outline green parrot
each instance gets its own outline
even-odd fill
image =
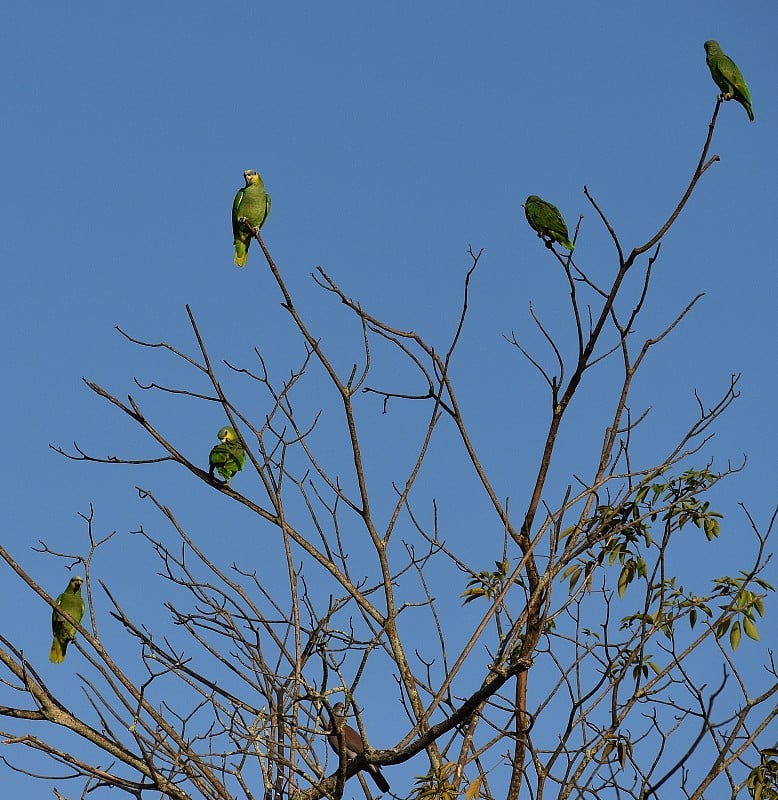
[[[244,171],[245,187],[238,190],[235,196],[232,209],[232,226],[234,238],[235,256],[234,261],[236,265],[242,267],[246,265],[248,251],[253,235],[240,220],[245,219],[249,226],[257,230],[261,229],[270,212],[271,198],[265,191],[262,179],[256,171],[251,169]]]
[[[523,205],[527,220],[531,226],[545,242],[550,249],[554,240],[570,251],[574,251],[574,245],[569,241],[567,226],[559,210],[553,205],[532,194]]]
[[[220,429],[217,435],[219,443],[212,448],[209,457],[209,477],[214,478],[214,470],[218,470],[219,474],[224,478],[224,483],[228,484],[231,478],[244,467],[246,460],[245,451],[234,429],[228,425]]]
[[[56,663],[63,662],[69,642],[75,638],[76,628],[62,616],[55,608],[52,612],[52,625],[53,639],[50,651],[50,661]],[[57,605],[66,611],[80,624],[84,614],[85,606],[81,591],[83,579],[79,576],[71,578],[65,590],[59,596],[56,601]]]
[[[706,54],[706,61],[714,81],[722,91],[721,98],[728,101],[734,99],[742,105],[745,109],[750,121],[754,121],[750,93],[747,85],[738,67],[722,50],[718,43],[714,40],[709,40],[704,43]]]

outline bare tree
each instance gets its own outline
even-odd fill
[[[295,303],[280,268],[255,232],[301,348],[299,359],[279,381],[259,348],[253,366],[214,363],[193,311],[187,306],[195,350],[121,334],[140,348],[157,348],[191,371],[187,385],[137,384],[141,391],[219,408],[244,443],[249,462],[239,478],[226,484],[210,476],[132,395],[122,400],[93,381],[88,388],[129,417],[164,454],[140,460],[55,448],[72,459],[113,464],[174,463],[255,518],[257,535],[279,546],[258,565],[234,563],[227,540],[203,545],[151,489],[137,488],[165,522],[165,534],[136,530],[176,597],[165,609],[186,642],[143,625],[92,569],[93,559],[116,540],[95,534],[93,510],[83,516],[89,545],[85,553],[43,552],[84,568],[88,612],[72,645],[82,660],[79,682],[91,708],[88,721],[75,715],[71,702],[48,687],[34,658],[1,635],[5,765],[14,769],[13,744],[41,752],[61,770],[43,777],[77,786],[82,798],[100,788],[119,788],[135,798],[314,798],[343,795],[346,780],[371,764],[390,766],[418,757],[417,783],[391,789],[399,797],[703,797],[774,791],[776,768],[768,728],[777,715],[778,672],[770,654],[759,685],[746,681],[737,652],[742,633],[755,640],[770,584],[763,578],[774,517],[762,527],[743,509],[750,537],[741,534],[743,560],[729,576],[712,578],[676,555],[679,537],[696,536],[698,548],[716,546],[722,519],[706,498],[739,464],[716,470],[703,453],[715,423],[738,396],[736,375],[712,402],[695,394],[696,408],[678,438],[657,443],[646,401],[633,397],[634,379],[659,343],[667,344],[699,299],[664,298],[679,309],[664,329],[639,336],[661,242],[718,156],[709,155],[720,99],[688,187],[668,218],[646,242],[628,249],[590,191],[583,193],[613,242],[614,265],[608,278],[598,277],[570,253],[547,252],[567,279],[569,313],[551,323],[529,305],[546,348],[530,348],[514,333],[506,339],[535,367],[546,387],[549,416],[536,472],[525,478],[528,502],[516,511],[500,491],[506,476],[492,474],[459,399],[464,382],[453,360],[466,335],[471,289],[483,255],[471,248],[454,333],[443,347],[391,324],[347,294],[321,267],[313,278],[355,323],[354,354],[345,368]],[[364,679],[382,671],[405,718],[405,731],[389,749],[366,751],[349,762],[343,745],[326,762],[325,734],[334,733],[332,707],[343,699],[365,743],[369,743],[360,709]],[[424,478],[431,451],[444,442],[451,467],[486,505],[479,528],[484,563],[476,563],[460,541],[442,533],[439,519],[455,498],[430,492]],[[574,432],[561,424],[587,392],[599,398],[601,442],[586,473],[566,470],[562,446],[575,446]],[[413,458],[391,484],[372,478],[388,440],[410,427],[415,433]],[[1,547],[2,557],[34,594],[54,608],[55,600]],[[132,663],[119,663],[113,652],[118,622],[135,647]],[[112,621],[96,612],[94,591],[106,597]],[[338,451],[322,446],[323,429],[340,437]],[[389,431],[374,424],[381,410],[395,426]],[[281,589],[266,577],[285,574]],[[706,583],[700,595],[684,587]],[[223,387],[238,381],[243,393]]]

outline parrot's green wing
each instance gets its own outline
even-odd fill
[[[246,460],[245,450],[233,428],[226,426],[218,431],[217,438],[221,441],[212,448],[209,457],[209,476],[213,477],[214,471],[218,471],[226,483],[238,472],[244,467]]]
[[[56,608],[52,612],[52,627],[53,639],[50,651],[50,662],[61,663],[65,657],[68,643],[75,638],[76,628],[62,616]],[[83,618],[85,609],[84,601],[81,592],[82,578],[76,576],[70,580],[65,590],[57,599],[57,605],[68,613],[80,624]]]
[[[239,212],[240,207],[245,189],[241,187],[238,191],[235,196],[232,209],[232,215],[231,215],[233,235],[236,240],[241,227],[238,221],[240,215]]]
[[[255,170],[245,170],[244,175],[246,186],[238,191],[234,199],[232,210],[232,223],[235,251],[235,264],[239,266],[246,266],[248,249],[254,234],[239,221],[243,217],[254,230],[260,230],[269,215],[271,204],[270,196],[265,192],[264,185],[261,178]]]
[[[222,477],[227,483],[238,472],[244,467],[246,458],[245,452],[242,446],[238,444],[226,442],[214,446],[209,457],[209,472],[212,477],[215,469]]]
[[[531,227],[537,232],[539,237],[546,239],[548,236],[547,246],[551,248],[551,240],[555,241],[572,252],[575,246],[570,242],[567,226],[559,210],[553,205],[535,195],[530,195],[524,205],[525,215]]]
[[[744,107],[749,117],[750,121],[754,121],[750,92],[740,70],[731,58],[724,54],[717,42],[713,40],[705,41],[706,61],[714,81],[721,90],[725,100],[734,99]]]

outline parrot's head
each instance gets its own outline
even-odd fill
[[[224,442],[238,442],[238,437],[234,429],[229,426],[225,426],[218,431],[217,437],[219,441]]]
[[[82,576],[75,576],[70,579],[68,587],[69,590],[74,593],[80,592],[83,581]]]
[[[529,195],[531,196],[528,196],[524,204],[522,204],[522,207],[526,209],[526,206],[531,203],[540,200],[539,196],[533,195]]]
[[[253,185],[258,184],[260,181],[259,174],[254,170],[249,169],[244,171],[244,176],[245,182],[247,187]]]
[[[704,43],[704,48],[707,55],[713,54],[717,54],[722,52],[720,47],[717,41],[713,40],[709,40]]]

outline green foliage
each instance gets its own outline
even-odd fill
[[[761,763],[750,772],[747,782],[747,788],[753,800],[778,800],[778,749],[773,748],[762,751],[761,756]]]
[[[414,791],[416,800],[454,800],[458,795],[456,780],[456,763],[450,762],[441,766],[437,771],[432,769],[426,775],[418,776],[414,780],[416,787]],[[481,781],[480,777],[475,780],[475,792],[472,783],[464,795],[469,799],[476,794]]]
[[[687,523],[691,522],[699,528],[703,529],[707,540],[710,541],[720,535],[720,529],[718,521],[723,516],[716,512],[710,511],[708,501],[702,502],[695,496],[705,491],[716,482],[717,477],[707,469],[701,471],[689,470],[684,473],[675,481],[666,487],[662,496],[663,501],[670,506],[662,518],[669,522],[675,518],[679,530],[684,528]]]
[[[667,638],[671,638],[675,622],[679,619],[688,618],[690,628],[694,628],[698,619],[700,611],[705,617],[711,617],[713,613],[709,605],[710,597],[700,597],[691,593],[687,593],[683,586],[676,587],[676,579],[673,577],[649,587],[648,600],[649,606],[657,606],[652,613],[638,613],[626,616],[622,620],[622,629],[630,627],[635,623],[644,624],[650,627],[657,626]]]
[[[681,530],[690,523],[703,530],[708,542],[719,536],[721,514],[711,510],[707,501],[700,500],[698,496],[710,488],[719,478],[706,467],[701,470],[690,469],[677,477],[642,485],[635,490],[633,497],[624,499],[617,505],[601,504],[583,526],[590,558],[580,560],[566,567],[561,576],[569,585],[570,592],[574,591],[581,578],[585,579],[587,589],[591,589],[591,578],[595,568],[604,564],[621,566],[616,586],[619,597],[623,597],[631,582],[648,577],[648,567],[639,547],[649,549],[657,546],[651,528],[660,520],[663,525],[663,535],[660,540],[665,542],[672,533]],[[563,538],[573,535],[580,528],[572,527],[563,532]],[[599,544],[602,548],[592,557],[591,549]]]
[[[468,581],[467,587],[461,596],[465,598],[463,605],[482,597],[491,600],[495,598],[502,590],[509,571],[510,563],[505,558],[502,562],[495,561],[496,570],[492,572],[483,570]]]
[[[726,576],[714,580],[713,598],[731,598],[729,602],[723,604],[719,607],[730,614],[718,624],[716,630],[716,636],[719,640],[729,631],[729,642],[733,651],[738,647],[743,631],[752,640],[759,640],[759,634],[754,617],[762,617],[764,613],[763,595],[757,594],[747,587],[753,582],[765,591],[774,591],[774,587],[763,579],[741,572],[737,578]]]
[[[628,758],[632,758],[633,747],[632,743],[626,736],[610,734],[604,737],[603,747],[601,752],[592,754],[592,758],[599,763],[609,763],[622,769],[625,767]]]
[[[698,596],[677,585],[673,575],[651,583],[648,553],[653,550],[663,553],[672,535],[691,525],[703,531],[708,542],[719,537],[721,514],[711,510],[709,503],[699,497],[717,482],[718,476],[706,468],[700,470],[688,469],[679,476],[644,484],[616,505],[600,504],[593,515],[580,527],[570,527],[562,533],[563,539],[583,530],[585,537],[585,554],[562,570],[561,579],[567,582],[571,594],[582,581],[588,591],[597,568],[619,566],[615,592],[623,599],[629,586],[638,580],[647,581],[645,610],[622,617],[621,629],[637,626],[659,630],[668,638],[672,638],[676,622],[685,618],[692,630],[701,618],[710,619],[715,615],[711,607],[713,601],[726,599],[719,607],[724,613],[714,630],[717,640],[729,633],[729,645],[734,652],[739,645],[743,634],[754,640],[760,639],[756,620],[764,615],[764,592],[774,590],[770,584],[759,577],[741,572],[738,576],[716,578],[710,595]],[[632,668],[635,679],[648,676],[648,669],[659,670],[649,656],[642,656],[641,661]],[[652,528],[661,524],[661,537],[652,532]]]
[[[632,676],[636,683],[643,679],[647,678],[650,670],[657,675],[662,671],[654,659],[652,654],[643,653],[637,656],[633,651],[623,650],[618,655],[609,665],[607,672],[612,676],[621,673],[632,664],[631,670]]]
[[[726,614],[716,626],[716,638],[721,639],[729,632],[729,641],[733,652],[739,646],[743,631],[752,640],[759,640],[759,632],[754,618],[764,616],[764,596],[747,587],[752,583],[767,591],[774,591],[772,585],[760,578],[741,572],[739,577],[734,578],[726,576],[714,580],[714,588],[709,597],[701,597],[685,592],[684,587],[675,587],[675,578],[670,578],[650,588],[648,599],[650,605],[656,604],[656,609],[650,613],[637,613],[622,618],[622,629],[638,624],[658,627],[669,639],[673,634],[674,622],[685,617],[691,629],[695,627],[701,612],[706,619],[714,615],[709,603],[722,597],[733,598],[718,607]]]

